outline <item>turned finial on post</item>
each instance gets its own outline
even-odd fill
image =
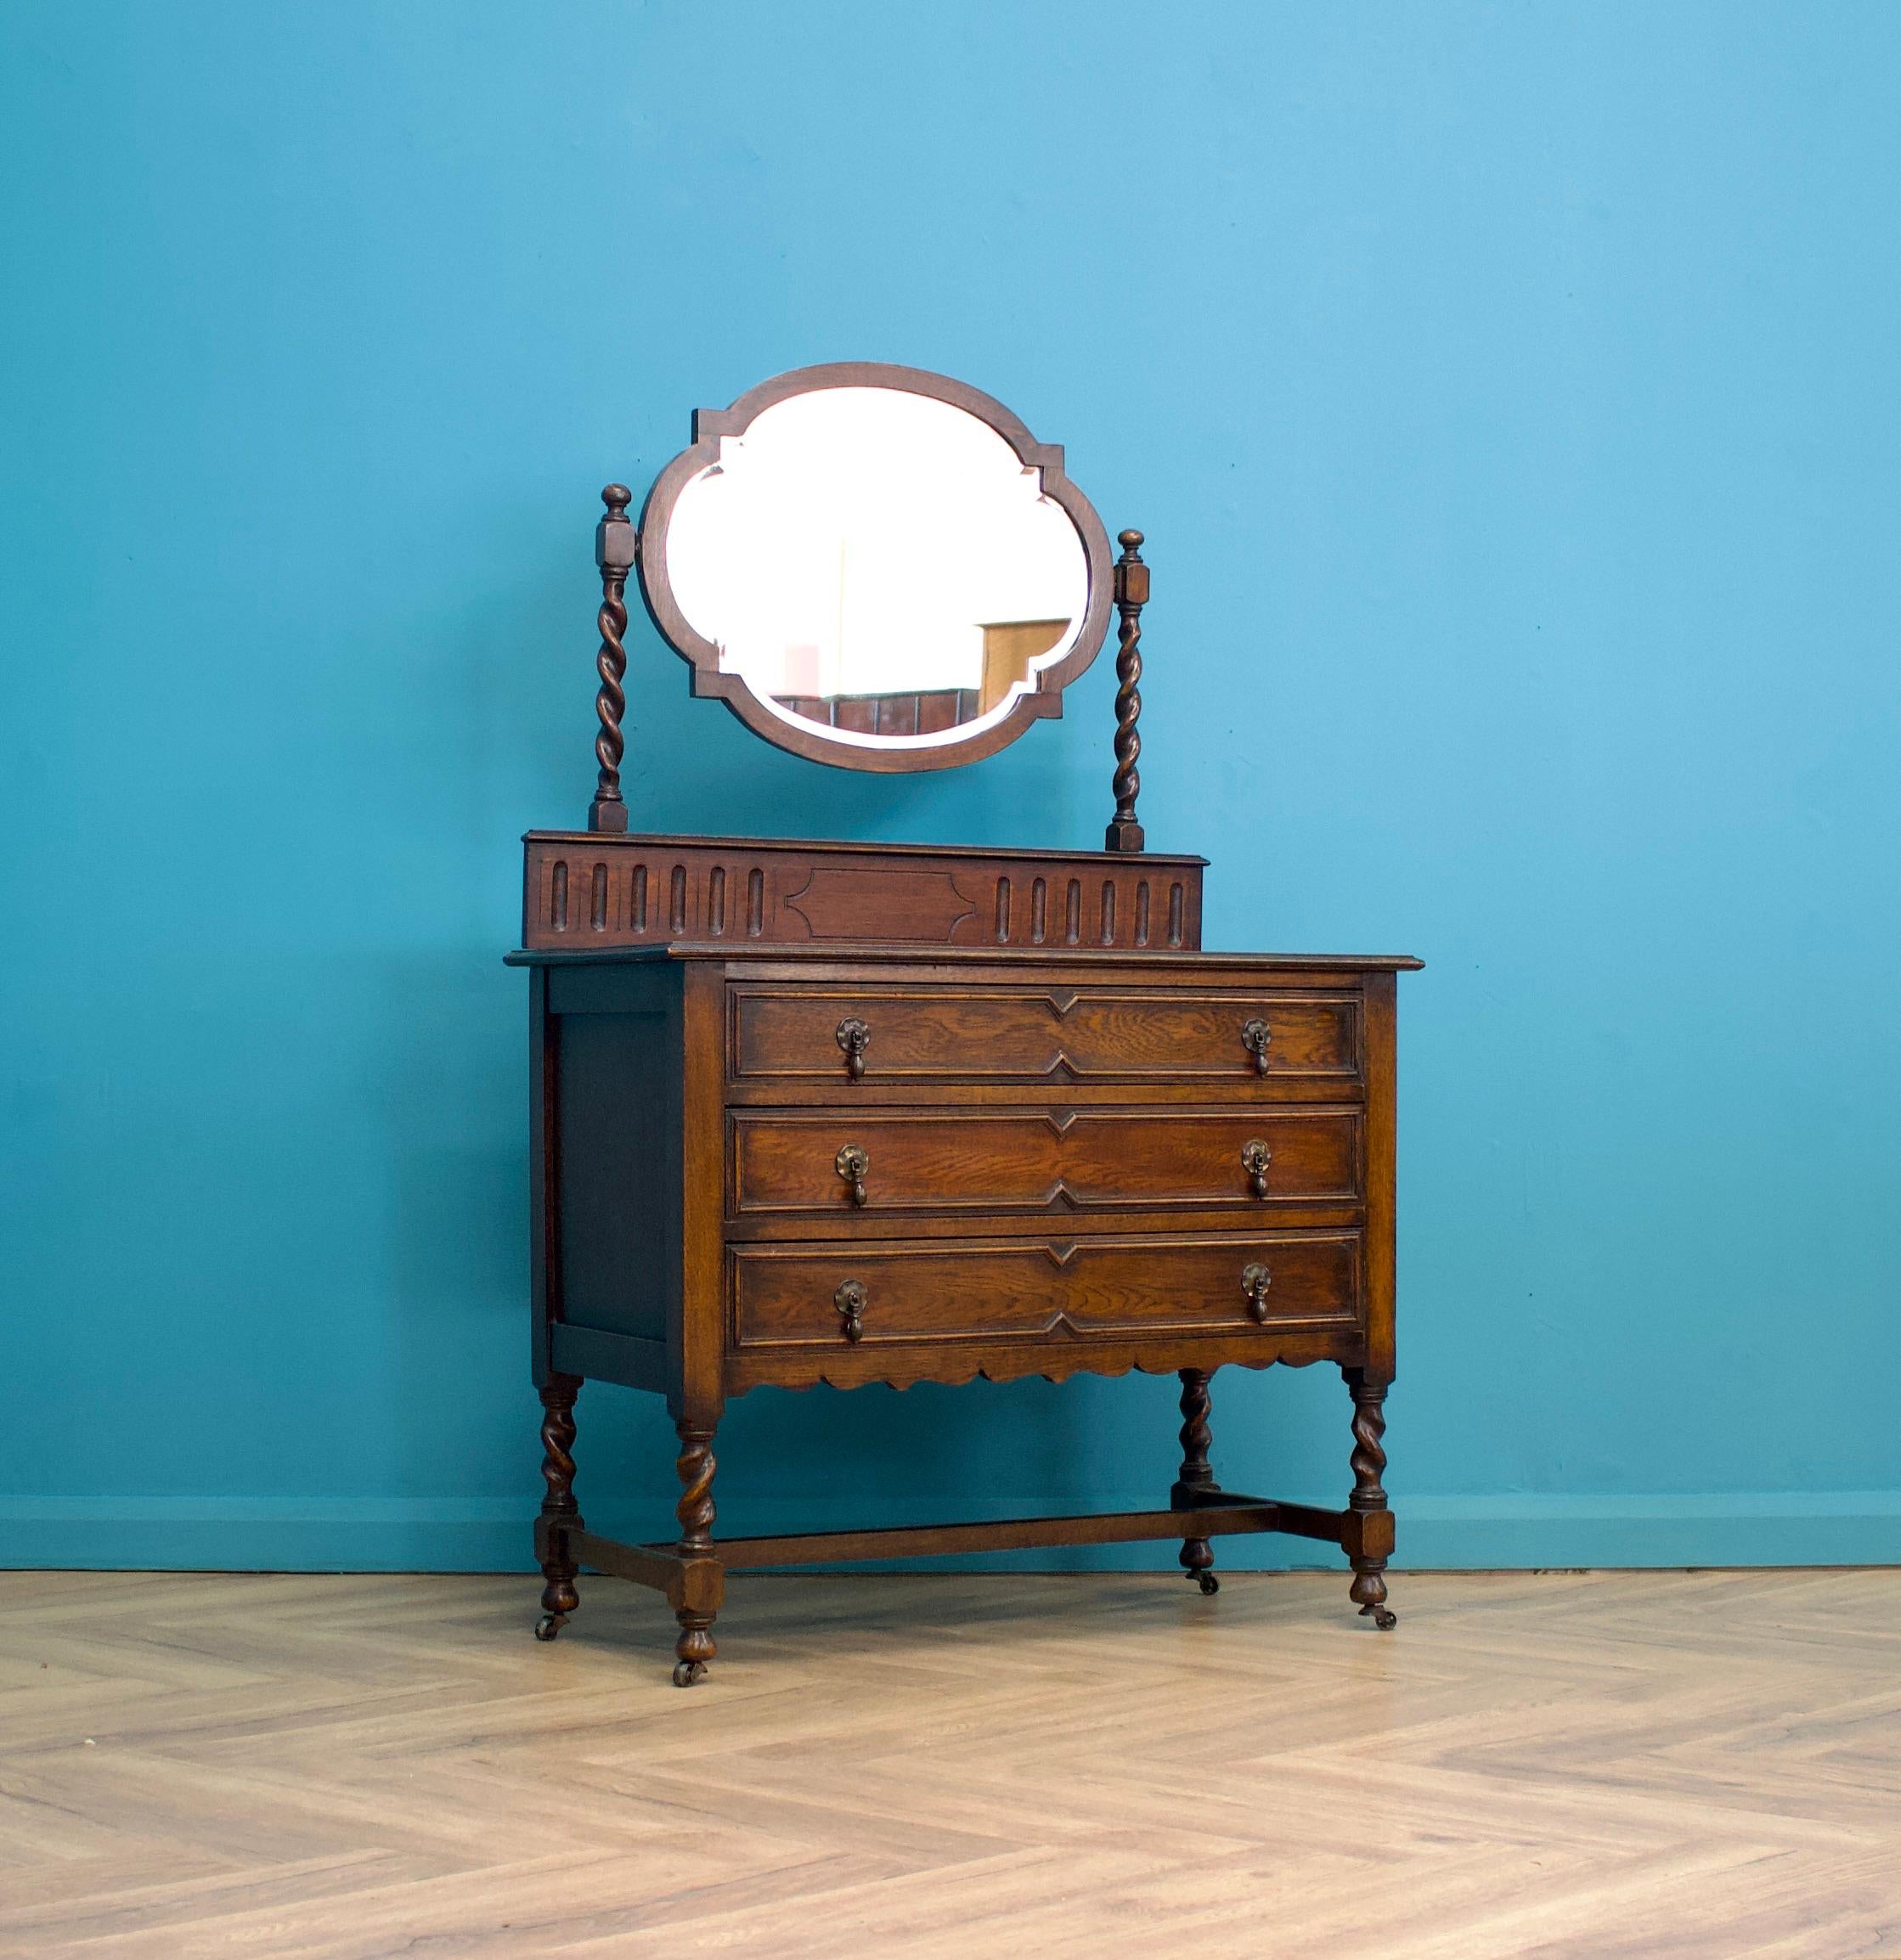
[[[635,527],[626,515],[632,493],[626,487],[613,482],[601,492],[606,511],[596,529],[596,558],[602,580],[603,597],[598,617],[601,645],[596,662],[600,680],[595,708],[601,728],[595,744],[599,769],[597,790],[589,810],[589,828],[595,831],[624,832],[628,827],[627,812],[620,791],[620,765],[624,746],[622,729],[626,701],[622,684],[625,668],[624,632],[629,619],[624,598],[626,580],[635,561],[637,542]]]
[[[1108,851],[1138,853],[1144,849],[1144,831],[1137,819],[1136,803],[1140,785],[1137,764],[1141,747],[1137,725],[1141,710],[1140,614],[1150,594],[1149,568],[1140,557],[1143,533],[1131,528],[1118,534],[1124,552],[1114,568],[1114,596],[1120,615],[1114,789],[1116,809],[1106,831],[1106,848]]]

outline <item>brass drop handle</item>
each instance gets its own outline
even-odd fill
[[[848,1077],[854,1081],[862,1079],[866,1068],[865,1055],[871,1039],[871,1030],[864,1021],[855,1017],[849,1017],[839,1022],[834,1036],[844,1056]]]
[[[848,1144],[839,1150],[835,1158],[835,1169],[838,1176],[847,1183],[850,1201],[855,1207],[864,1208],[868,1202],[868,1193],[864,1181],[869,1165],[868,1153],[859,1146]]]
[[[1247,1298],[1249,1315],[1259,1324],[1265,1324],[1267,1318],[1266,1296],[1271,1285],[1271,1274],[1265,1264],[1249,1264],[1244,1270],[1241,1277]]]
[[[1268,1197],[1267,1173],[1272,1162],[1272,1152],[1265,1141],[1256,1139],[1249,1141],[1243,1146],[1239,1159],[1249,1176],[1251,1195],[1258,1200]]]
[[[861,1339],[863,1332],[862,1314],[867,1303],[868,1294],[865,1283],[851,1278],[841,1284],[833,1295],[834,1306],[841,1317],[843,1336],[847,1342],[855,1343]]]
[[[1271,1026],[1266,1020],[1256,1017],[1244,1021],[1240,1031],[1241,1044],[1253,1056],[1256,1076],[1265,1076],[1268,1071],[1268,1054],[1272,1036]]]

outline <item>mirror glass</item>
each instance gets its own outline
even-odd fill
[[[1044,671],[1073,651],[1090,611],[1090,558],[1075,522],[996,427],[949,402],[888,386],[840,386],[793,394],[759,412],[740,434],[718,437],[715,459],[682,485],[664,530],[665,574],[684,621],[716,649],[719,672],[737,677],[770,715],[820,729],[838,744],[876,750],[923,749],[960,742],[1006,718]]]

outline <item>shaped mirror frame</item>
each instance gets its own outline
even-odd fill
[[[1037,442],[1020,420],[998,401],[959,381],[928,371],[882,363],[841,363],[811,367],[781,375],[752,389],[726,408],[695,411],[692,444],[665,466],[649,493],[638,527],[638,570],[646,607],[661,635],[691,666],[693,696],[719,698],[749,728],[778,747],[834,767],[888,773],[918,772],[967,764],[1004,748],[1037,719],[1062,715],[1062,690],[1090,666],[1107,637],[1112,599],[1111,549],[1103,523],[1088,500],[1064,474],[1063,447]],[[721,670],[719,647],[686,618],[668,577],[666,544],[674,510],[684,492],[719,461],[722,439],[741,436],[763,412],[797,395],[845,389],[884,388],[945,403],[984,423],[1009,445],[1025,468],[1038,470],[1042,494],[1067,514],[1080,541],[1088,572],[1082,617],[1067,650],[1055,662],[1031,671],[1031,683],[1000,715],[973,722],[967,736],[947,729],[940,738],[892,737],[879,744],[843,740],[818,723],[780,712],[757,695],[741,673]],[[959,541],[947,538],[944,550],[954,560]]]

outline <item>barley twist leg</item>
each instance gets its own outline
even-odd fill
[[[713,1555],[712,1528],[716,1516],[712,1489],[716,1467],[711,1447],[714,1429],[682,1420],[677,1425],[681,1447],[675,1467],[682,1487],[675,1513],[682,1531],[678,1547],[680,1557],[689,1561],[711,1561]],[[702,1680],[717,1649],[711,1631],[717,1609],[702,1601],[683,1597],[676,1606],[676,1616],[681,1630],[676,1643],[676,1664],[673,1676],[675,1686],[689,1687]]]
[[[568,1551],[567,1534],[583,1524],[573,1489],[576,1469],[573,1449],[577,1431],[573,1411],[581,1383],[580,1377],[556,1373],[539,1390],[544,1413],[540,1433],[543,1449],[542,1474],[546,1486],[537,1535],[544,1586],[541,1602],[543,1614],[535,1630],[537,1639],[552,1641],[579,1602],[575,1582],[578,1569]]]
[[[1204,1371],[1192,1368],[1178,1371],[1182,1389],[1179,1406],[1183,1419],[1179,1437],[1183,1458],[1178,1478],[1171,1493],[1171,1507],[1176,1510],[1190,1508],[1217,1488],[1208,1460],[1211,1443],[1210,1375]],[[1206,1538],[1186,1536],[1178,1556],[1182,1568],[1206,1596],[1217,1592],[1220,1584],[1212,1569],[1215,1557]]]
[[[1361,1531],[1365,1535],[1369,1519],[1377,1517],[1388,1527],[1381,1543],[1390,1545],[1389,1501],[1380,1480],[1388,1460],[1383,1446],[1385,1383],[1369,1381],[1360,1369],[1343,1371],[1355,1404],[1352,1428],[1354,1444],[1351,1462],[1356,1484],[1349,1501],[1349,1511],[1361,1514]],[[1387,1557],[1359,1552],[1351,1555],[1354,1575],[1350,1595],[1362,1616],[1370,1617],[1377,1628],[1386,1631],[1396,1625],[1396,1616],[1386,1608],[1387,1588],[1384,1576]]]

